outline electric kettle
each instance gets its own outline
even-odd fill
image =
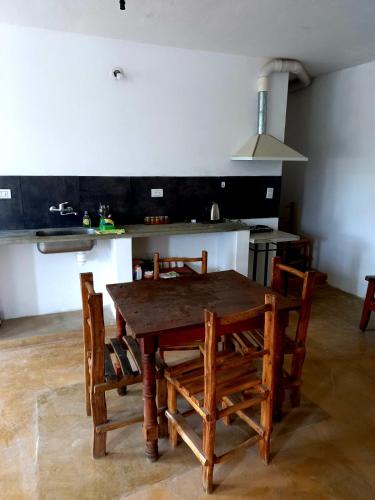
[[[212,203],[210,211],[210,222],[219,222],[220,220],[220,212],[218,204],[216,202],[212,202]]]

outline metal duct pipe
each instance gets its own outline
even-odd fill
[[[267,96],[268,92],[266,91],[259,91],[258,94],[258,134],[265,134],[266,132],[267,120]]]
[[[284,72],[291,73],[296,76],[296,80],[289,83],[289,92],[293,92],[309,86],[311,83],[311,78],[301,63],[295,60],[281,59],[273,59],[265,64],[262,68],[258,81],[258,134],[266,134],[267,114],[268,82],[268,77],[275,72],[279,73]]]

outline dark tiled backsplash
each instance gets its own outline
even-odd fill
[[[98,225],[99,219],[97,212],[100,202],[110,206],[111,213],[117,225],[136,223],[142,223],[145,216],[160,215],[167,215],[175,222],[193,219],[200,221],[207,220],[210,203],[214,201],[218,202],[222,218],[242,218],[277,217],[279,209],[281,177],[260,176],[242,177],[93,177],[51,176],[0,176],[0,189],[11,189],[12,199],[0,199],[0,230],[11,229],[32,229],[36,228],[77,226],[81,225],[83,213],[87,209],[94,225]],[[48,207],[66,201],[78,212],[77,216],[72,215],[62,216],[58,213],[51,213]],[[163,189],[163,198],[151,198],[151,189]],[[270,187],[274,189],[273,199],[266,199],[266,190]],[[220,186],[225,182],[225,188]]]

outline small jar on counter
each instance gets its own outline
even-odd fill
[[[142,267],[138,264],[137,264],[133,266],[133,281],[143,280],[142,279]]]

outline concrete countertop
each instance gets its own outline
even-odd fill
[[[294,241],[299,240],[300,236],[282,231],[278,230],[274,230],[273,232],[253,233],[252,235],[250,231],[250,238],[249,242],[253,244],[264,243],[274,243]]]
[[[0,231],[0,245],[11,244],[25,244],[45,242],[54,242],[86,240],[102,240],[124,238],[135,238],[168,235],[176,235],[225,232],[250,230],[247,225],[235,222],[225,222],[221,223],[177,223],[158,225],[143,225],[145,224],[122,226],[126,232],[120,235],[112,234],[82,234],[51,236],[36,236],[36,231],[51,229],[53,228],[44,228],[28,230],[8,230]],[[62,231],[70,229],[68,228],[58,228]]]

